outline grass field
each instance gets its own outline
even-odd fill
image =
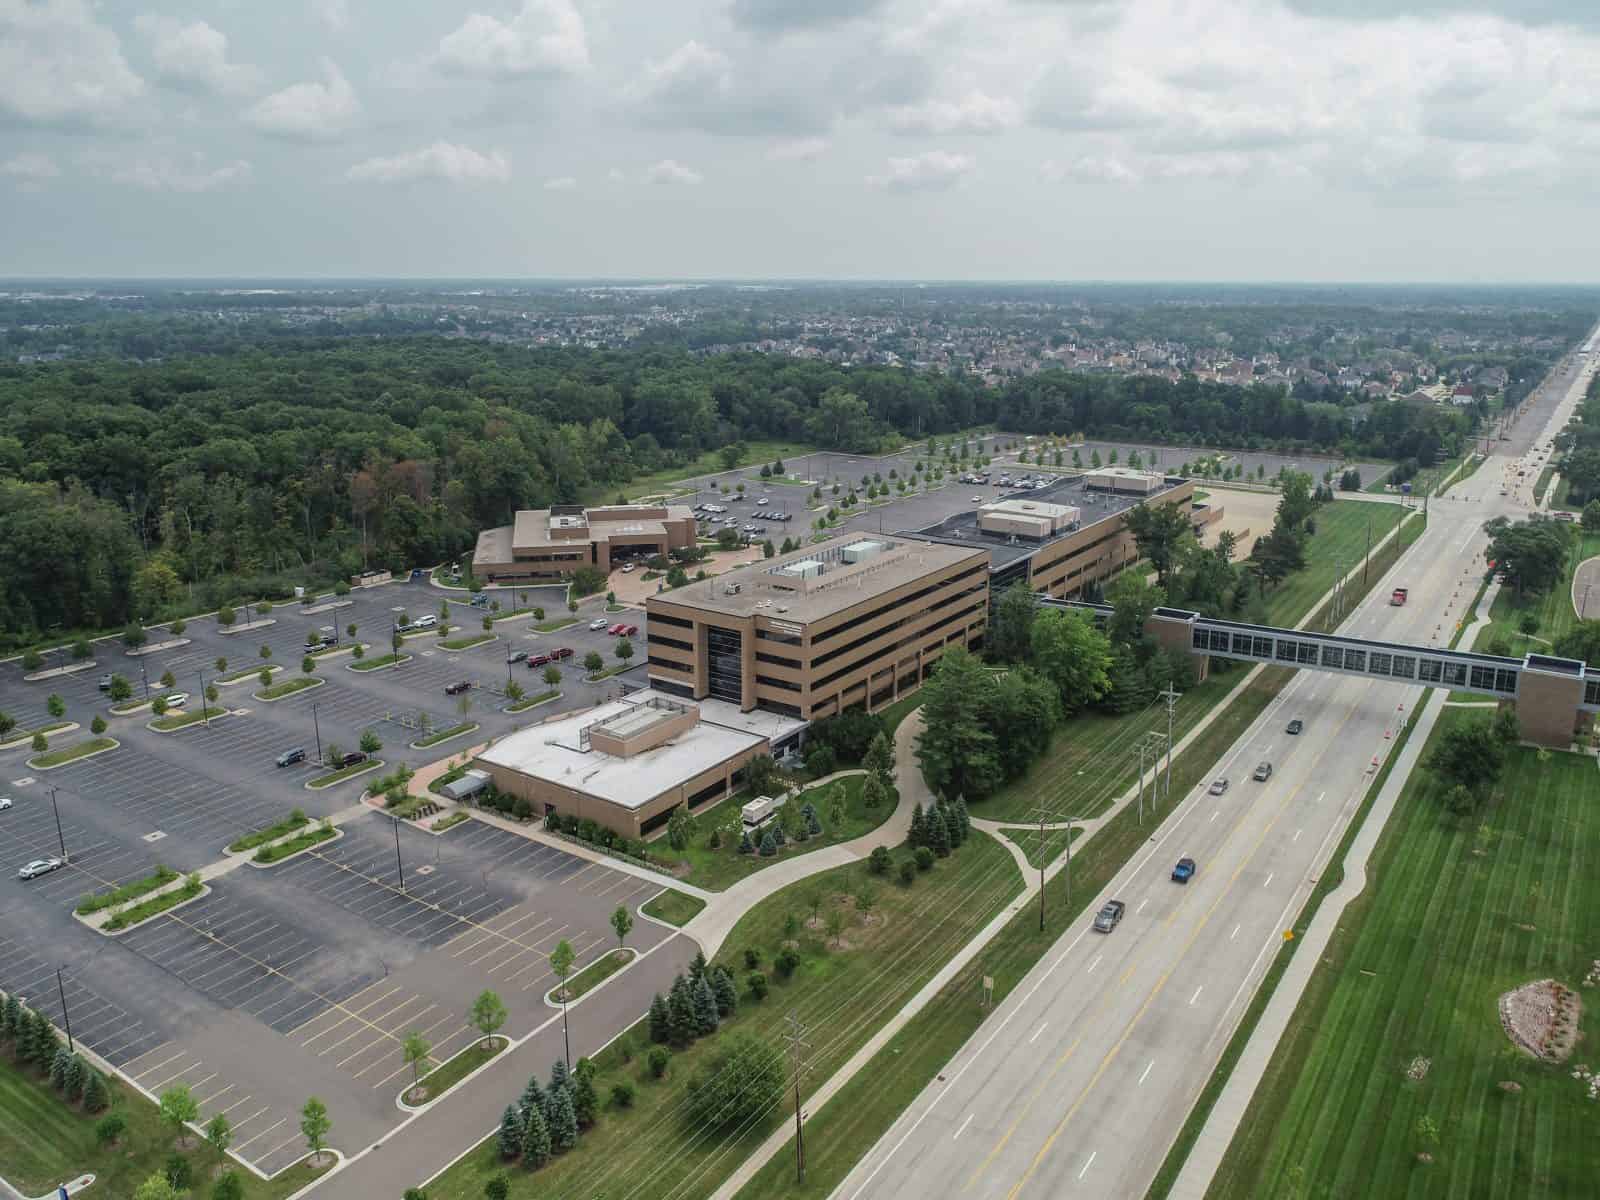
[[[1315,514],[1316,532],[1308,542],[1306,553],[1307,568],[1292,575],[1265,595],[1268,624],[1289,627],[1300,621],[1332,586],[1342,572],[1347,572],[1361,561],[1368,544],[1370,522],[1370,543],[1375,546],[1393,528],[1405,511],[1400,504],[1386,505],[1364,501],[1336,500],[1318,507]],[[1407,528],[1408,540],[1416,535],[1414,525]]]
[[[0,1049],[0,1173],[29,1196],[47,1193],[60,1182],[87,1171],[98,1176],[90,1195],[130,1198],[144,1178],[161,1170],[173,1147],[172,1133],[161,1122],[155,1105],[113,1080],[107,1080],[113,1100],[112,1110],[120,1113],[127,1122],[127,1132],[115,1147],[101,1148],[93,1132],[100,1115],[87,1115],[68,1105],[32,1072],[18,1069],[8,1053]],[[299,1164],[268,1182],[238,1167],[246,1200],[281,1200],[307,1184],[319,1173]],[[196,1178],[208,1177],[216,1158],[204,1147],[188,1150]],[[195,1195],[209,1195],[209,1187]]]
[[[798,808],[808,802],[815,803],[824,833],[801,843],[793,839],[772,858],[763,858],[758,854],[743,855],[738,852],[739,834],[733,827],[740,825],[740,806],[754,797],[744,791],[692,817],[688,848],[675,851],[664,836],[650,843],[650,856],[670,869],[686,865],[687,871],[673,871],[687,882],[712,891],[723,890],[740,880],[767,867],[804,853],[859,837],[881,824],[893,811],[898,799],[892,788],[888,802],[871,811],[862,803],[863,776],[850,776],[819,787],[809,788],[788,802]],[[836,828],[827,820],[828,799],[833,789],[842,789],[846,797],[845,820]],[[707,844],[712,829],[722,827],[722,845],[714,851]]]
[[[115,748],[121,744],[117,740],[109,737],[94,737],[67,747],[30,757],[27,761],[28,765],[35,769],[46,769],[59,766],[92,755]]]
[[[990,1011],[980,1006],[981,982],[986,974],[995,980],[994,1000],[1000,1003],[1155,830],[1152,817],[1141,827],[1132,808],[1124,808],[1073,855],[1071,900],[1066,899],[1064,882],[1059,876],[1048,885],[1045,930],[1040,932],[1037,904],[1025,905],[988,946],[935,996],[806,1126],[807,1173],[804,1185],[795,1184],[792,1144],[775,1156],[739,1194],[739,1200],[782,1197],[820,1200],[831,1195],[842,1179],[978,1028]],[[1217,760],[1292,676],[1286,669],[1270,669],[1256,677],[1213,725],[1175,761],[1173,787],[1178,795],[1210,774]],[[1173,808],[1164,806],[1159,815],[1164,818]]]
[[[1543,1065],[1511,1046],[1500,1029],[1495,1000],[1508,988],[1550,976],[1577,988],[1599,951],[1600,879],[1591,868],[1600,852],[1600,807],[1595,806],[1595,766],[1587,758],[1516,748],[1491,802],[1466,822],[1444,814],[1436,781],[1424,770],[1412,775],[1369,864],[1369,887],[1345,912],[1208,1195],[1213,1196],[1593,1197],[1600,1163],[1594,1104],[1566,1069]],[[1417,1163],[1416,1119],[1426,1114],[1441,1133],[1431,1165]],[[1591,1046],[1600,1026],[1592,1004],[1584,1019],[1584,1038]],[[1472,714],[1445,710],[1433,738]],[[1421,1056],[1431,1063],[1421,1081],[1408,1080],[1406,1068]],[[1520,1084],[1520,1096],[1499,1090],[1501,1080]],[[1593,1060],[1581,1048],[1574,1061]]]
[[[922,703],[923,698],[919,689],[909,695],[902,697],[879,711],[878,715],[884,722],[887,733],[892,742],[899,724]]]
[[[546,994],[551,1001],[560,1002],[560,990],[564,990],[568,1001],[574,1001],[595,988],[626,966],[635,957],[634,953],[624,949],[614,949],[607,952],[600,958],[584,967],[568,979],[564,989],[552,989]]]
[[[639,475],[620,489],[630,499],[675,490],[674,485],[689,477],[711,474],[726,470],[718,451],[707,451],[693,460],[652,473]],[[745,453],[736,465],[758,467],[782,458],[787,469],[800,470],[799,466],[789,460],[803,458],[811,448],[799,443],[772,441],[750,441],[745,443]],[[615,486],[597,485],[584,490],[579,501],[588,504],[608,504],[614,500],[619,490]]]
[[[968,843],[908,887],[870,876],[864,863],[838,868],[785,889],[752,908],[732,931],[720,956],[741,983],[740,1006],[717,1034],[673,1055],[665,1080],[653,1081],[644,1065],[644,1022],[597,1056],[596,1091],[606,1098],[615,1082],[632,1081],[638,1093],[632,1109],[604,1108],[595,1127],[583,1135],[577,1149],[535,1173],[510,1168],[511,1196],[549,1199],[599,1196],[697,1197],[708,1195],[732,1166],[791,1115],[783,1102],[741,1135],[695,1129],[679,1113],[692,1072],[714,1054],[726,1031],[740,1028],[776,1042],[791,1011],[809,1032],[811,1070],[802,1088],[815,1087],[841,1065],[883,1020],[918,990],[933,971],[1021,889],[1012,857],[995,840],[976,832]],[[431,1200],[481,1200],[486,1180],[502,1169],[492,1139],[469,1154],[428,1187]],[[831,945],[823,928],[810,928],[809,896],[819,893],[823,912],[836,905],[846,917],[843,945]],[[758,1003],[743,989],[745,948],[759,950],[763,969],[773,976],[770,996]],[[790,980],[780,980],[771,968],[790,926],[802,962]],[[869,919],[859,915],[852,898],[866,887],[877,897]]]
[[[1527,652],[1548,653],[1551,644],[1572,628],[1578,622],[1571,592],[1572,579],[1578,565],[1586,559],[1600,554],[1600,534],[1581,534],[1575,537],[1566,573],[1561,581],[1547,593],[1540,595],[1527,595],[1519,602],[1512,586],[1502,586],[1489,613],[1490,623],[1477,632],[1473,649],[1486,652],[1493,641],[1504,640],[1510,652],[1519,655]],[[1531,638],[1521,633],[1520,624],[1523,617],[1530,614],[1538,620],[1538,629]]]
[[[1023,851],[1030,865],[1035,868],[1052,861],[1061,854],[1065,846],[1068,829],[1045,830],[1042,836],[1038,828],[1017,827],[1002,830],[1001,834]],[[1075,825],[1070,831],[1074,843],[1082,836],[1083,830]]]
[[[670,924],[681,927],[686,924],[704,908],[706,902],[697,897],[671,889],[667,889],[642,906],[641,911],[647,915]]]
[[[1459,456],[1444,461],[1434,466],[1421,469],[1410,481],[1412,494],[1419,497],[1426,493],[1432,494],[1441,482],[1460,466],[1465,456]],[[1384,494],[1391,471],[1386,473],[1366,486],[1363,490],[1369,493]]]
[[[1427,519],[1419,510],[1413,509],[1403,525],[1401,536],[1373,551],[1366,570],[1348,582],[1337,605],[1342,615],[1335,621],[1336,602],[1330,598],[1306,623],[1305,628],[1312,630],[1329,631],[1337,627],[1369,593],[1378,584],[1384,573],[1397,561],[1404,551],[1418,540],[1426,530]]]
[[[321,686],[325,681],[318,676],[302,676],[289,679],[252,693],[255,699],[270,702],[312,688]]]

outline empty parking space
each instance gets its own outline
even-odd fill
[[[70,1022],[73,1035],[113,1064],[121,1065],[163,1041],[162,1035],[79,979],[76,971],[62,970],[58,978],[56,965],[39,956],[37,947],[29,947],[0,934],[0,990],[22,997],[30,1007],[43,1012],[62,1030]]]

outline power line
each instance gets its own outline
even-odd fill
[[[800,1086],[802,1077],[808,1069],[804,1059],[809,1046],[804,1040],[805,1029],[792,1008],[787,1017],[788,1029],[785,1037],[789,1047],[794,1098],[796,1153],[796,1183],[803,1183],[805,1164]]]

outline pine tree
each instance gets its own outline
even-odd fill
[[[941,816],[944,821],[952,849],[957,849],[962,845],[965,839],[958,818],[952,805],[944,802],[940,807]]]
[[[33,1036],[32,1061],[41,1070],[49,1070],[59,1045],[57,1034],[49,1019],[42,1012],[34,1012],[33,1017],[34,1031]]]
[[[932,807],[927,818],[927,844],[939,858],[947,857],[950,853],[950,840],[948,830],[937,807]]]
[[[550,1139],[553,1149],[559,1153],[570,1149],[576,1144],[578,1136],[578,1128],[576,1116],[570,1093],[566,1087],[562,1087],[555,1095],[553,1106],[553,1119],[550,1126]]]
[[[81,1098],[89,1069],[87,1064],[81,1056],[74,1054],[68,1067],[64,1087],[65,1098],[70,1102],[76,1102]]]
[[[547,1099],[537,1076],[532,1075],[518,1101],[520,1123],[525,1127],[529,1118],[529,1114],[534,1111],[544,1112],[547,1106]]]
[[[703,974],[694,991],[694,1018],[697,1033],[702,1036],[714,1033],[718,1027],[719,1019],[715,995],[707,978]]]
[[[927,844],[927,835],[926,822],[921,804],[917,802],[913,809],[908,836],[908,844],[912,849]]]
[[[530,1111],[523,1130],[521,1145],[524,1166],[531,1170],[542,1166],[549,1161],[551,1153],[551,1139],[549,1127],[544,1113],[541,1108],[536,1107]]]
[[[499,1151],[502,1157],[508,1159],[516,1157],[522,1148],[524,1132],[524,1123],[516,1104],[506,1106],[503,1114],[497,1141]]]
[[[552,1092],[567,1085],[570,1079],[570,1075],[565,1059],[558,1059],[552,1064],[549,1087]]]
[[[686,982],[680,974],[675,980],[669,996],[669,1043],[675,1047],[682,1048],[693,1042],[697,1025],[694,1014],[691,995]]]
[[[652,1001],[649,1012],[649,1032],[650,1040],[655,1043],[664,1043],[668,1040],[670,1019],[667,1003],[660,993],[656,993]]]
[[[67,1073],[71,1063],[73,1056],[65,1047],[58,1047],[53,1056],[49,1071],[49,1080],[52,1087],[59,1091],[64,1091]]]
[[[778,845],[774,837],[773,830],[770,826],[762,835],[759,852],[761,857],[771,857],[776,856]]]
[[[593,1125],[597,1114],[598,1100],[592,1081],[592,1072],[574,1073],[570,1087],[571,1098],[576,1119],[579,1128],[587,1128]]]
[[[725,967],[718,965],[712,970],[712,984],[716,999],[719,1016],[727,1017],[735,1011],[737,1004],[737,988],[730,973]]]
[[[707,973],[708,965],[703,951],[698,951],[689,966],[688,981],[692,987],[697,987]]]
[[[787,844],[787,838],[780,822],[774,821],[769,831],[777,848],[781,848]]]
[[[755,852],[755,847],[753,843],[748,828],[742,833],[738,848],[740,854],[748,855]]]
[[[14,994],[8,994],[0,1011],[0,1038],[8,1040],[15,1040],[18,1035],[21,1010],[20,1002]]]
[[[90,1069],[84,1084],[83,1097],[83,1108],[91,1114],[104,1110],[109,1102],[109,1092],[104,1079],[98,1071]]]
[[[971,823],[969,811],[963,796],[958,795],[955,801],[955,810],[962,827],[962,839],[963,843],[970,838],[971,828]]]

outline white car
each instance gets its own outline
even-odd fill
[[[9,809],[13,807],[13,801],[8,797],[0,797],[0,811]]]
[[[414,620],[409,627],[412,629],[425,629],[435,627],[438,623],[438,617],[432,614],[428,614]]]
[[[623,565],[621,568],[621,573],[632,573],[635,569],[635,564],[630,562]]]
[[[19,869],[18,878],[25,880],[30,880],[38,876],[49,873],[63,866],[62,860],[53,858],[34,860]]]
[[[759,506],[767,506],[770,502],[769,498],[764,497],[757,499],[756,504]]]
[[[183,707],[187,702],[189,698],[189,694],[182,692],[175,692],[167,695],[163,698],[165,703],[168,708],[176,708]]]
[[[981,504],[983,501],[983,497],[975,495],[970,498],[970,503],[977,503]]]
[[[608,623],[606,619],[602,618],[597,618],[590,622],[588,628],[592,631],[600,631],[608,628]]]

